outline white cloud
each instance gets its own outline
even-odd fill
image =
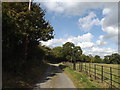
[[[109,2],[111,1],[107,2],[79,2],[83,0],[71,0],[65,1],[67,0],[61,1],[54,0],[50,0],[46,2],[44,2],[40,3],[46,7],[48,11],[51,11],[57,13],[63,13],[65,15],[69,15],[67,16],[71,15],[69,16],[74,15],[78,15],[78,16],[82,15],[86,13],[86,10],[90,9],[105,8],[104,12],[108,12],[109,11],[108,8],[110,8],[111,6],[111,8],[116,5],[117,5],[117,2]]]
[[[108,53],[112,53],[116,51],[110,48],[103,48],[93,47],[92,50],[92,52],[97,53],[105,53],[103,52],[110,54]]]
[[[68,42],[72,42],[76,45],[77,45],[83,42],[90,42],[92,40],[93,36],[91,33],[88,33],[84,34],[85,35],[75,37],[73,36],[68,37],[68,35],[66,39],[65,38],[55,39],[50,40],[46,42],[42,41],[41,41],[43,45],[45,45],[51,47],[60,46],[65,43]]]
[[[94,43],[92,42],[80,42],[82,43],[78,43],[77,46],[80,46],[82,48],[90,48],[94,46]]]
[[[42,45],[45,45],[51,47],[62,46],[63,44],[67,42],[71,42],[75,44],[76,46],[80,46],[82,49],[84,54],[88,55],[91,54],[94,56],[95,55],[100,55],[102,57],[105,55],[109,55],[118,51],[111,48],[101,48],[103,47],[100,48],[99,46],[102,46],[107,44],[107,42],[105,42],[102,40],[102,36],[100,36],[100,40],[98,40],[94,43],[93,41],[92,43],[92,40],[94,36],[90,33],[87,33],[81,36],[77,36],[77,37],[67,35],[66,38],[54,39],[47,41],[48,42],[41,41]]]
[[[113,41],[113,42],[118,44],[118,38],[117,40],[118,36],[118,7],[116,3],[116,6],[111,6],[113,7],[103,9],[103,14],[105,14],[105,17],[101,20],[101,24],[103,32],[107,33],[106,34],[101,36],[101,37],[103,40],[107,40],[108,39]]]
[[[117,50],[110,48],[101,48],[97,47],[93,47],[90,49],[83,49],[83,53],[87,55],[92,54],[93,56],[98,55],[100,55],[102,58],[106,55],[111,55],[113,53],[117,53]]]
[[[47,9],[48,11],[53,12],[56,14],[60,14],[64,16],[84,16],[82,15],[87,14],[89,15],[79,19],[79,24],[82,29],[84,29],[84,31],[88,31],[95,25],[101,25],[103,33],[104,32],[106,33],[98,38],[101,40],[98,40],[95,42],[94,43],[90,41],[93,39],[93,35],[90,33],[85,34],[81,36],[73,37],[75,36],[70,36],[66,38],[56,39],[50,40],[47,42],[42,42],[43,44],[51,47],[60,46],[66,42],[72,42],[76,45],[80,45],[82,47],[85,54],[94,54],[92,55],[100,54],[98,55],[102,56],[113,53],[118,51],[111,48],[99,48],[99,46],[102,46],[107,44],[108,43],[104,41],[107,40],[112,40],[114,44],[115,43],[119,42],[117,41],[118,33],[118,4],[117,2],[113,2],[113,3],[109,1],[110,2],[104,3],[106,2],[101,3],[97,3],[91,2],[93,3],[76,2],[72,0],[68,2],[54,2],[56,0],[53,0],[53,2],[50,1],[52,0],[49,0],[49,3],[42,3]],[[100,20],[98,19],[95,13],[89,11],[91,10],[88,9],[98,9],[98,8],[102,9],[102,14],[105,16]]]
[[[101,40],[97,40],[96,43],[97,46],[102,46],[107,44],[107,42]]]
[[[81,29],[85,31],[89,31],[94,25],[100,25],[100,21],[97,17],[96,19],[96,14],[94,12],[90,12],[88,16],[81,18],[77,21],[79,21],[79,25]]]
[[[110,10],[109,8],[107,8],[103,9],[103,13],[102,11],[103,15],[105,15],[109,14]]]
[[[79,26],[83,29],[85,30],[83,31],[89,31],[92,27],[94,25],[99,25],[100,20],[97,17],[94,12],[88,13],[91,11],[88,9],[96,9],[100,8],[103,9],[102,14],[104,15],[103,19],[102,19],[100,24],[101,24],[103,32],[107,33],[104,35],[103,36],[104,39],[109,39],[115,41],[117,44],[117,40],[114,40],[117,38],[117,34],[116,34],[118,30],[117,27],[118,29],[118,3],[116,2],[89,2],[91,3],[87,2],[78,2],[78,0],[76,1],[72,0],[68,1],[63,1],[53,0],[49,0],[49,1],[41,3],[41,4],[48,9],[45,9],[51,12],[55,12],[57,14],[61,14],[65,16],[80,16],[86,14],[90,13],[89,14],[89,15],[85,17],[79,19]]]
[[[101,2],[80,2],[72,0],[64,2],[65,1],[61,1],[61,2],[57,0],[50,0],[46,3],[44,2],[40,4],[44,5],[46,7],[48,11],[50,11],[64,15],[71,16],[71,15],[75,15],[79,16],[83,15],[87,13],[88,13],[90,12],[86,10],[92,9],[96,9],[100,8],[103,9],[103,10],[102,14],[106,16],[102,19],[101,24],[104,32],[106,29],[106,28],[110,26],[114,28],[115,28],[119,27],[117,26],[118,22],[117,19],[118,21],[118,3],[116,2],[105,2],[107,3],[103,2],[105,3]],[[96,18],[96,19],[93,18],[96,17],[94,14],[89,14],[91,15],[95,16],[94,17],[90,17],[91,19],[88,19],[88,20],[85,24],[85,20],[87,20],[87,19],[83,19],[81,20],[83,24],[82,23],[81,27],[86,29],[89,30],[92,26],[93,25],[95,24],[95,26],[97,22],[97,24],[99,23],[99,19]],[[94,19],[92,20],[91,20],[92,18]],[[91,21],[91,23],[89,22]]]
[[[58,13],[62,13],[64,10],[63,6],[62,8],[62,3],[58,2],[48,2],[50,3],[46,3],[42,4],[47,7],[46,8],[50,11],[52,11]]]
[[[99,40],[96,40],[96,42],[95,46],[103,46],[108,44],[108,42],[104,41],[104,35],[100,35],[99,38]]]
[[[105,35],[101,35],[101,39],[103,40],[107,40],[107,39],[111,40],[116,43],[118,44],[118,27],[113,27],[111,26],[109,27],[110,26],[103,28],[103,31],[107,33]]]

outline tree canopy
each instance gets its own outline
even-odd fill
[[[63,53],[64,57],[68,60],[73,60],[71,61],[76,60],[80,60],[80,56],[82,55],[82,50],[80,46],[76,46],[71,42],[65,42],[67,43],[63,44]]]
[[[38,46],[41,40],[42,41],[46,41],[51,39],[54,37],[53,33],[54,29],[53,28],[47,20],[45,20],[45,11],[41,9],[40,4],[32,3],[31,4],[31,10],[28,10],[28,7],[29,3],[27,2],[3,2],[2,5],[2,41],[2,49],[4,62],[3,63],[4,66],[11,63],[13,64],[14,62],[17,66],[17,62],[19,65],[20,61],[21,63],[24,62],[25,64],[24,56],[26,48],[27,46],[27,51],[29,58],[29,59],[33,59],[30,57],[35,57],[34,53],[33,52],[38,50]],[[40,55],[43,55],[40,53],[39,51]]]
[[[18,45],[19,47],[19,45],[24,43],[24,38],[25,40],[27,34],[28,38],[28,41],[29,45],[38,45],[40,40],[46,41],[53,38],[53,27],[50,26],[49,22],[45,20],[44,16],[46,12],[41,9],[39,4],[33,3],[32,4],[31,10],[29,12],[28,7],[28,3],[24,3],[20,2],[22,3],[3,3],[3,13],[2,11],[3,18],[2,22],[3,26],[3,42],[4,46],[9,47]]]
[[[104,56],[104,63],[111,64],[109,63],[116,64],[120,64],[120,54],[116,53],[111,54],[113,55],[108,55]]]
[[[3,36],[2,41],[4,49],[14,49],[15,47],[17,48],[24,47],[25,45],[26,40],[26,36],[28,36],[27,41],[29,47],[38,45],[39,44],[41,40],[45,41],[49,40],[53,38],[53,27],[50,26],[49,22],[45,20],[44,16],[46,12],[41,9],[39,4],[33,3],[32,4],[30,12],[28,9],[28,3],[22,2],[18,3],[14,3],[10,2],[12,3],[2,3],[2,9],[3,7],[2,16],[3,16],[2,21],[3,26],[2,29]]]

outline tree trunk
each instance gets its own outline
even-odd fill
[[[73,66],[73,70],[76,70],[76,63],[74,59]]]

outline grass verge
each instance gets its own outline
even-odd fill
[[[92,82],[90,78],[88,78],[86,74],[79,72],[75,71],[68,67],[66,67],[65,69],[64,67],[64,72],[70,77],[77,89],[78,88],[100,88],[100,86],[95,83]]]

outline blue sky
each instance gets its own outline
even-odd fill
[[[42,7],[42,8],[46,10],[45,16],[46,20],[48,20],[53,27],[55,31],[54,30],[55,35],[54,39],[50,40],[46,42],[42,42],[42,44],[51,47],[62,46],[64,43],[69,41],[74,43],[75,45],[80,46],[81,46],[82,49],[84,54],[88,55],[91,54],[94,56],[94,55],[99,54],[102,58],[104,55],[108,55],[117,52],[117,50],[118,44],[117,46],[118,39],[117,41],[118,33],[118,28],[117,24],[118,16],[117,12],[118,6],[117,8],[117,3],[108,3],[110,2],[104,3],[90,3],[72,2],[57,2],[53,1],[55,2],[47,2],[48,3],[43,2],[41,3]]]

